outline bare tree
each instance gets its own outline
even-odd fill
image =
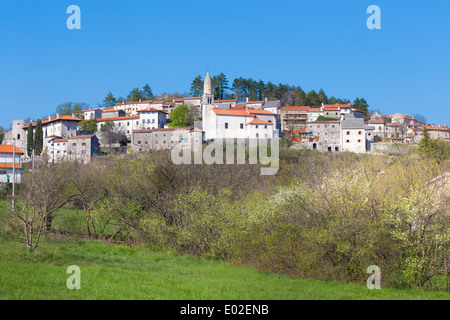
[[[65,163],[54,165],[49,165],[47,161],[43,161],[36,169],[23,175],[23,179],[18,194],[18,204],[13,211],[9,211],[12,216],[22,222],[26,245],[32,252],[38,248],[42,234],[51,229],[52,221],[54,213],[70,201],[74,197],[68,190],[67,186],[70,179],[70,170],[68,170],[69,163]]]

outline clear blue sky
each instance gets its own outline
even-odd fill
[[[365,97],[371,107],[388,114],[399,112],[408,114],[417,113],[424,115],[429,123],[450,123],[449,101],[447,95],[450,90],[450,1],[362,0],[160,0],[156,1],[122,0],[1,0],[0,5],[0,106],[1,112],[0,125],[9,128],[13,119],[36,118],[54,113],[57,105],[66,101],[85,102],[96,107],[110,90],[116,96],[126,96],[132,89],[149,83],[154,93],[169,92],[188,92],[191,81],[197,75],[225,73],[230,81],[239,76],[277,83],[300,84],[305,91],[324,89],[328,95],[345,98]],[[370,30],[366,27],[367,7],[374,4],[381,8],[381,30]],[[81,30],[67,30],[67,7],[74,4],[81,8]]]

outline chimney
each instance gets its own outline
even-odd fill
[[[267,96],[265,99],[265,103],[267,103]]]
[[[51,119],[51,115],[49,115],[48,118],[49,122]]]
[[[447,124],[443,125],[447,128]]]
[[[250,102],[249,101],[249,99],[250,98],[246,97],[246,103]]]
[[[413,119],[415,119],[415,115],[413,113],[412,118]]]
[[[59,118],[59,113],[56,113],[56,118]]]
[[[142,99],[139,99],[139,102],[142,102]]]

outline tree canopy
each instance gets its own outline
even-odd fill
[[[179,127],[186,127],[190,125],[191,123],[190,111],[187,105],[182,104],[173,110],[170,114],[170,118],[172,122],[168,126],[174,128]]]

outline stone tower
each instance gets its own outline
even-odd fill
[[[212,90],[212,80],[208,72],[204,82],[204,93],[202,97],[201,103],[202,121],[202,128],[205,133],[205,140],[209,140],[213,139],[212,135],[212,121],[213,113],[212,109],[215,108],[214,102],[214,98]]]

